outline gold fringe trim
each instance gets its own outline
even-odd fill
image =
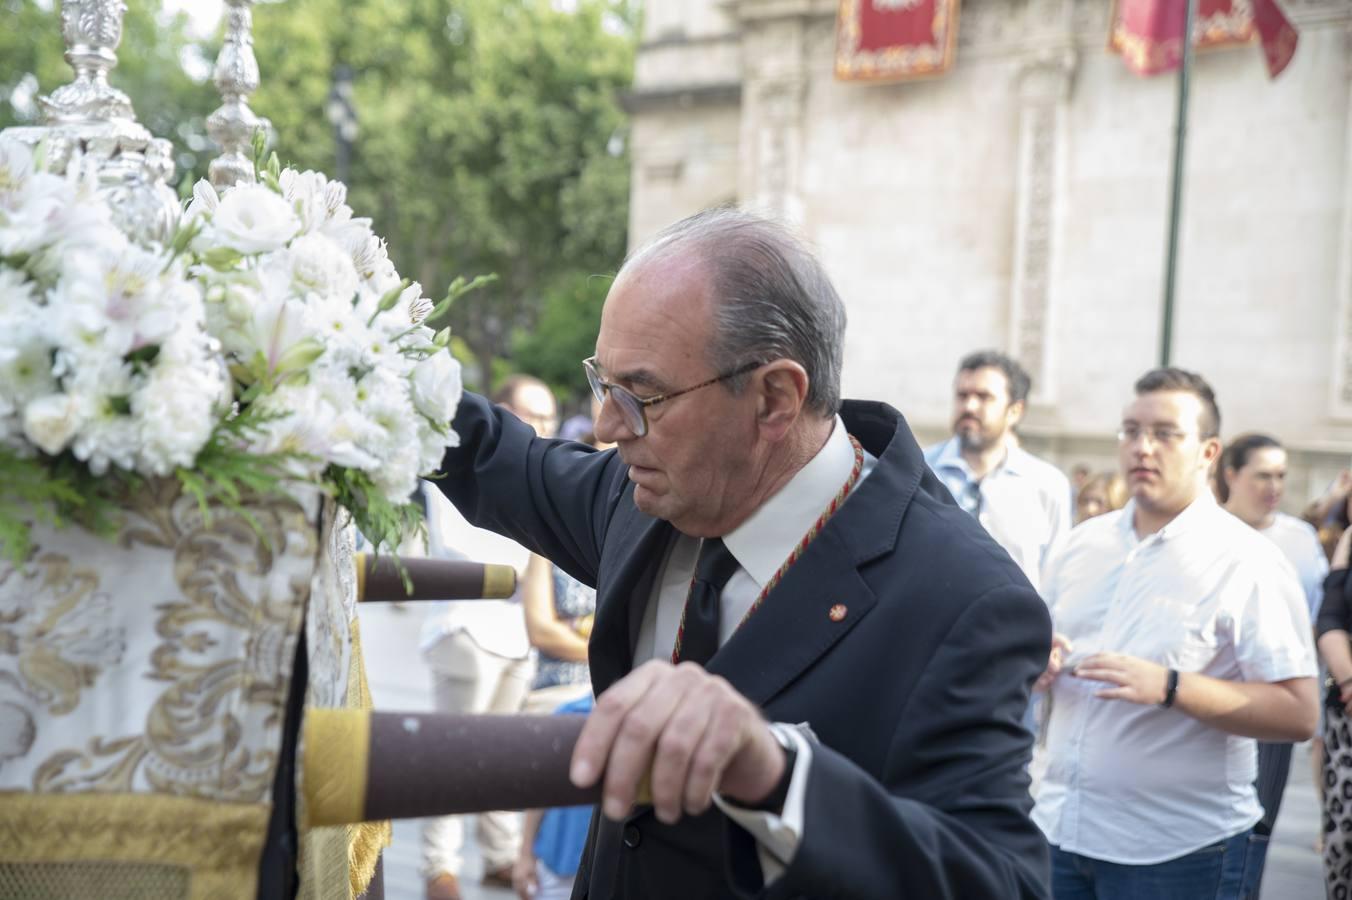
[[[112,793],[42,794],[0,792],[0,861],[11,863],[135,863],[179,867],[190,872],[189,900],[215,900],[256,895],[258,866],[270,811],[267,804],[235,804],[169,795]]]
[[[380,854],[392,841],[392,822],[387,821],[367,822],[347,826],[349,872],[352,894],[357,897],[366,891],[374,875]],[[364,710],[372,710],[373,702],[365,666],[358,620],[355,616],[350,625],[351,647],[351,664],[349,668],[348,705]],[[359,571],[364,572],[364,559]]]

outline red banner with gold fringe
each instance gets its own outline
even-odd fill
[[[1299,37],[1274,0],[1197,0],[1193,38],[1196,49],[1210,49],[1247,44],[1257,38],[1261,41],[1270,77],[1276,77],[1290,61]],[[1115,0],[1108,48],[1122,55],[1127,65],[1135,74],[1147,76],[1176,70],[1181,65],[1183,32],[1186,12],[1185,0]]]
[[[837,24],[836,77],[841,80],[894,81],[939,75],[951,68],[955,53],[960,0],[840,0]]]

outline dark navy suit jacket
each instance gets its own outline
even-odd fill
[[[841,414],[849,430],[879,462],[757,611],[707,664],[776,721],[808,724],[817,737],[807,781],[804,830],[797,852],[783,875],[764,888],[753,838],[717,810],[665,826],[644,806],[618,824],[596,814],[573,897],[651,900],[746,896],[997,900],[1050,897],[1047,846],[1031,819],[1027,771],[1032,738],[1020,725],[1032,684],[1048,659],[1051,630],[1047,609],[1018,568],[934,478],[901,415],[884,404],[846,401]],[[441,489],[471,522],[514,538],[599,590],[590,651],[591,678],[598,694],[630,671],[636,635],[673,527],[636,509],[625,466],[615,452],[534,437],[531,429],[476,396],[466,395],[454,423],[462,444],[447,454]],[[841,622],[828,615],[837,603],[848,609]]]

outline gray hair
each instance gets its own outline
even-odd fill
[[[735,208],[722,207],[704,211],[670,226],[628,256],[620,272],[690,250],[707,264],[715,303],[710,360],[717,372],[728,372],[757,363],[789,358],[802,366],[809,379],[806,407],[824,416],[833,416],[841,406],[840,385],[846,317],[844,306],[819,260],[804,243],[778,222]],[[749,375],[727,379],[727,387],[735,393],[744,389]]]

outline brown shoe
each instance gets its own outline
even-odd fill
[[[485,870],[482,880],[484,886],[504,888],[509,890],[513,889],[512,872],[512,865],[507,865],[498,868]]]
[[[426,900],[462,900],[457,877],[452,874],[443,872],[428,880],[426,887]]]

